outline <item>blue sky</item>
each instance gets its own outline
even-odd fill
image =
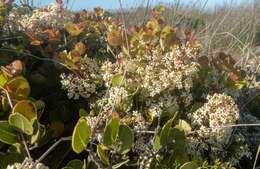
[[[70,4],[68,6],[74,10],[87,9],[91,9],[98,6],[107,9],[118,9],[119,7],[119,0],[69,0]],[[194,2],[203,3],[207,1],[207,6],[212,7],[216,5],[220,5],[225,3],[226,2],[231,2],[232,0],[150,0],[150,3],[154,4],[163,3],[175,3],[179,1],[182,3],[187,4],[194,4]],[[148,0],[121,0],[124,8],[134,7],[138,6],[143,5],[145,6]],[[37,6],[44,6],[51,3],[55,2],[55,0],[34,0],[34,4]],[[233,1],[234,3],[247,2],[251,0],[233,0]],[[16,0],[17,3],[20,0]]]

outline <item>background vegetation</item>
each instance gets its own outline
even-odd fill
[[[89,11],[74,12],[66,9],[62,0],[57,0],[56,3],[47,7],[35,8],[27,0],[18,5],[10,1],[0,0],[0,62],[1,66],[0,81],[1,92],[0,137],[0,168],[63,168],[67,169],[88,168],[173,168],[190,169],[201,168],[206,169],[257,168],[260,139],[259,121],[260,117],[259,57],[260,23],[259,17],[260,7],[257,1],[235,5],[230,3],[209,10],[205,4],[182,5],[180,0],[163,6],[151,6],[150,1],[144,6],[127,10],[119,0],[120,10],[106,11],[100,8]]]

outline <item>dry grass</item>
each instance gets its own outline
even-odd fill
[[[183,4],[181,0],[174,0],[170,3],[164,4],[167,8],[164,14],[166,23],[175,26],[187,27],[195,30],[197,34],[197,38],[201,41],[204,47],[202,53],[206,55],[211,55],[217,52],[222,51],[229,53],[236,58],[238,66],[245,68],[250,68],[252,72],[259,73],[259,61],[260,47],[258,46],[260,43],[260,4],[255,1],[247,1],[245,0],[240,3],[231,0],[219,6],[209,7],[209,0],[199,1],[190,1],[193,3]],[[134,25],[139,25],[145,23],[149,17],[152,8],[154,7],[151,0],[147,0],[143,2],[142,6],[137,6],[123,10],[124,14],[124,19],[127,27]],[[122,9],[118,11],[113,11],[116,17],[121,18]]]

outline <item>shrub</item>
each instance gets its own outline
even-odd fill
[[[26,10],[22,7],[14,7],[4,21],[2,25],[1,37],[10,36],[15,38],[8,39],[0,45],[1,54],[12,60],[11,64],[7,59],[5,65],[1,67],[0,84],[2,91],[1,95],[0,140],[3,144],[4,151],[1,155],[4,160],[2,168],[28,167],[45,168],[43,159],[61,142],[71,140],[70,148],[63,145],[61,151],[54,151],[50,161],[46,160],[46,164],[51,168],[59,167],[70,168],[196,168],[232,168],[239,164],[242,158],[250,157],[251,153],[246,136],[246,130],[235,130],[236,124],[244,120],[241,114],[243,110],[240,104],[242,94],[249,90],[248,76],[238,68],[234,66],[235,62],[231,56],[224,53],[220,53],[213,57],[201,55],[202,46],[192,30],[165,25],[162,15],[163,7],[155,8],[152,16],[146,24],[128,29],[119,21],[113,18],[101,8],[95,8],[93,12],[84,11],[77,13],[70,12],[62,8],[62,4],[56,5],[45,8]],[[73,159],[66,158],[65,162],[57,162],[59,153],[66,155],[66,151],[73,155]],[[59,141],[51,145],[54,139],[59,139]],[[34,159],[46,151],[39,159]],[[47,151],[45,146],[51,146]],[[69,151],[71,147],[74,152]]]

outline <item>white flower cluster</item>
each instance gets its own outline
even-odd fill
[[[232,129],[231,127],[227,128],[221,128],[224,126],[235,124],[236,122],[239,118],[239,110],[236,104],[233,99],[225,94],[215,94],[212,96],[207,96],[207,98],[208,102],[203,106],[190,115],[191,121],[191,125],[195,127],[194,128],[198,130],[198,134],[202,137],[204,138],[213,139],[224,144],[228,142],[230,137],[232,133]]]
[[[126,91],[124,87],[111,87],[111,88],[107,90],[109,90],[108,94],[108,98],[107,100],[109,105],[113,106],[111,107],[120,106],[123,102],[124,104],[124,102],[128,97],[129,96],[127,91]]]
[[[12,10],[8,17],[8,20],[13,21],[11,22],[15,21],[15,24],[19,26],[19,29],[24,30],[30,30],[35,31],[35,29],[37,29],[41,27],[63,27],[66,22],[72,19],[72,15],[68,13],[62,11],[62,15],[59,6],[56,4],[50,4],[45,8],[35,9],[30,13],[29,13],[22,15],[19,12],[19,10]]]
[[[137,72],[140,78],[140,82],[142,82],[142,87],[147,90],[150,96],[154,96],[160,93],[165,90],[181,89],[185,89],[189,90],[192,86],[192,79],[197,76],[198,68],[198,64],[194,62],[184,63],[184,59],[178,54],[179,49],[175,48],[173,51],[165,54],[159,53],[155,50],[151,55],[145,55],[136,61],[139,63],[146,63],[144,64],[139,64],[138,69],[137,67]]]
[[[63,73],[60,75],[61,79],[62,88],[67,91],[68,98],[72,98],[76,100],[79,99],[80,96],[84,98],[89,98],[92,94],[96,92],[97,87],[101,80],[100,81],[101,78],[99,74],[99,71],[97,63],[94,60],[87,57],[81,58],[79,74],[73,73],[71,73],[67,74]]]
[[[89,116],[85,117],[88,122],[89,127],[90,125],[91,131],[91,140],[96,141],[96,140],[100,142],[102,142],[102,136],[101,132],[104,127],[106,123],[106,121],[109,117],[110,116],[106,115],[100,113],[98,116]]]
[[[238,161],[244,156],[250,157],[250,153],[247,146],[244,143],[244,136],[238,133],[233,133],[233,128],[227,126],[231,125],[236,124],[239,118],[239,111],[238,107],[234,101],[233,98],[225,94],[215,94],[207,96],[208,103],[206,103],[200,108],[193,113],[189,114],[190,119],[192,128],[196,131],[194,135],[188,137],[189,142],[188,151],[190,154],[197,155],[201,155],[205,151],[210,151],[210,156],[212,159],[223,158],[229,158],[231,163],[236,165]],[[232,139],[234,144],[240,145],[242,142],[243,144],[237,147],[234,151],[234,155],[230,156],[229,151],[233,150],[227,150],[229,144]]]
[[[176,46],[170,51],[165,53],[160,50],[159,47],[154,49],[147,53],[141,55],[131,56],[131,58],[126,57],[122,53],[118,55],[119,61],[113,64],[107,61],[103,67],[104,72],[103,77],[108,85],[114,72],[120,73],[124,73],[126,70],[126,76],[131,78],[126,78],[126,82],[134,84],[139,83],[143,90],[144,90],[143,94],[152,97],[166,90],[183,89],[189,92],[193,85],[193,80],[198,76],[199,68],[199,64],[191,59],[191,54],[183,56],[181,53],[182,47]],[[193,55],[194,59],[196,56],[194,53]]]
[[[48,167],[41,163],[37,163],[35,166],[35,163],[31,160],[26,158],[23,163],[15,163],[11,165],[8,165],[6,169],[49,169]],[[36,166],[33,168],[31,167]]]

